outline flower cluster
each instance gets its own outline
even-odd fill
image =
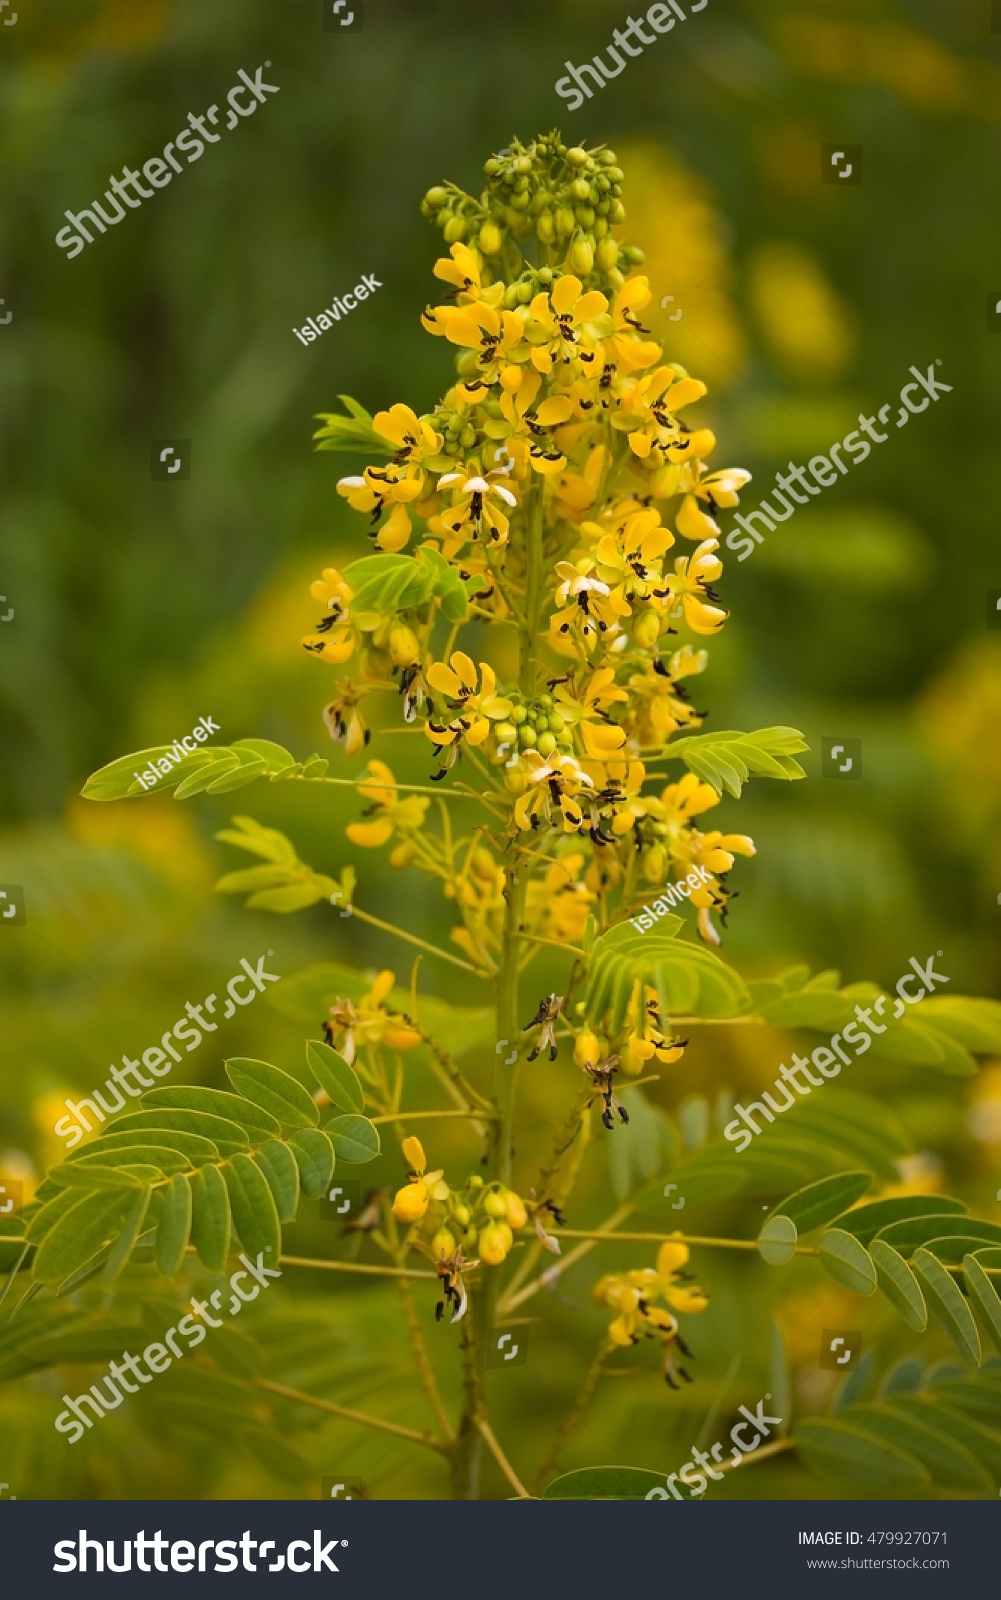
[[[480,1174],[471,1174],[462,1190],[451,1190],[440,1170],[428,1172],[425,1153],[420,1140],[412,1136],[403,1139],[403,1153],[411,1168],[407,1183],[396,1192],[391,1209],[397,1221],[415,1228],[429,1220],[435,1229],[429,1242],[421,1241],[426,1252],[438,1267],[462,1258],[467,1268],[483,1262],[495,1267],[501,1264],[514,1245],[514,1230],[524,1228],[529,1218],[525,1203],[516,1192],[499,1183],[486,1183]],[[464,1253],[475,1250],[479,1257],[474,1261]]]
[[[688,1282],[688,1275],[683,1270],[689,1259],[689,1250],[685,1244],[671,1240],[662,1244],[658,1252],[656,1268],[645,1268],[603,1275],[592,1291],[595,1302],[612,1310],[615,1314],[607,1330],[610,1342],[615,1346],[628,1347],[647,1337],[660,1339],[663,1347],[665,1381],[676,1389],[678,1376],[690,1382],[690,1376],[679,1360],[679,1355],[691,1359],[692,1353],[680,1335],[678,1321],[673,1312],[690,1315],[703,1311],[708,1303],[708,1296],[702,1288]],[[662,1300],[671,1310],[655,1304]]]

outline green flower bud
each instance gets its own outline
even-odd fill
[[[556,235],[554,214],[550,211],[544,211],[539,215],[536,227],[537,235],[540,241],[547,244],[552,244],[555,240]]]
[[[644,849],[641,859],[641,867],[644,880],[651,884],[661,884],[664,880],[667,864],[667,856],[663,846],[657,844]]]
[[[428,206],[436,210],[441,208],[447,200],[448,196],[447,190],[441,186],[434,186],[428,190],[425,199]]]
[[[626,214],[624,205],[618,200],[614,200],[608,214],[610,224],[614,226],[622,223],[625,219]]]
[[[619,247],[617,242],[611,235],[607,234],[598,241],[595,256],[596,264],[601,270],[606,272],[617,266],[619,254]]]
[[[538,696],[538,703],[540,707],[549,710],[553,705],[553,696],[548,693],[544,693]]]
[[[554,711],[549,714],[547,720],[550,731],[560,735],[566,728],[566,724],[564,718],[559,713]]]
[[[598,215],[595,220],[591,230],[598,241],[602,240],[608,235],[608,225],[607,218],[603,215]]]
[[[527,305],[534,297],[534,290],[533,285],[529,282],[521,281],[517,287],[517,299],[518,303]]]
[[[463,430],[461,437],[461,443],[464,448],[468,450],[472,449],[476,443],[477,439],[477,430],[471,425],[467,425]]]
[[[529,747],[534,746],[537,742],[537,735],[535,729],[526,722],[519,727],[518,736],[519,743],[524,747]]]
[[[581,226],[590,230],[595,221],[595,212],[591,206],[582,206],[577,209],[577,219]]]
[[[481,227],[478,238],[479,248],[487,255],[496,255],[502,248],[503,236],[500,229],[496,223],[488,221]]]
[[[593,242],[589,235],[581,234],[574,240],[569,252],[569,263],[574,273],[581,277],[587,276],[593,270],[594,260],[594,249]]]
[[[537,744],[537,748],[540,754],[547,757],[557,749],[557,740],[555,735],[551,732],[544,732],[538,739]]]
[[[641,265],[646,261],[645,253],[639,247],[630,245],[625,247],[622,252],[628,262],[632,265]]]
[[[511,722],[502,722],[494,725],[494,732],[498,745],[515,743],[518,736],[518,728]]]
[[[444,238],[447,243],[453,243],[462,240],[465,236],[467,229],[466,219],[460,216],[452,216],[444,228]]]
[[[660,619],[656,611],[651,608],[647,608],[639,613],[634,619],[632,629],[632,636],[635,642],[643,649],[652,649],[657,643],[660,633]]]
[[[532,159],[527,155],[519,158],[515,165],[515,172],[522,176],[531,174],[533,167]]]
[[[479,1174],[475,1173],[469,1176],[466,1186],[470,1189],[478,1189],[483,1187],[484,1183],[484,1178]]]
[[[573,233],[575,226],[574,214],[570,207],[565,205],[558,208],[555,214],[555,224],[556,232],[559,237],[566,237]]]
[[[571,194],[577,199],[581,201],[586,201],[590,196],[590,184],[587,179],[583,177],[579,177],[573,181],[570,187]]]
[[[517,704],[513,706],[511,713],[511,721],[519,725],[524,723],[528,717],[527,708],[521,704]]]

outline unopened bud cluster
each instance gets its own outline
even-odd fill
[[[505,305],[510,309],[528,302],[552,280],[551,268],[557,264],[589,286],[618,290],[632,267],[643,263],[643,251],[619,244],[609,230],[626,220],[622,194],[623,174],[614,152],[605,146],[589,151],[582,146],[567,147],[555,132],[523,145],[516,139],[505,153],[493,156],[484,165],[488,183],[478,200],[451,184],[432,187],[423,200],[422,212],[440,226],[447,244],[464,241],[482,257],[482,276],[485,286],[500,277],[507,283]],[[531,239],[543,246],[541,271],[526,260],[523,246]]]

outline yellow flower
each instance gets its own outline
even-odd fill
[[[690,557],[679,557],[675,563],[675,577],[667,580],[671,590],[672,614],[680,612],[693,632],[704,635],[717,633],[722,627],[729,613],[718,604],[719,597],[712,586],[723,570],[722,562],[716,554],[718,540],[711,538],[702,542]]]
[[[569,273],[559,278],[549,295],[543,290],[531,301],[525,335],[531,347],[531,361],[538,371],[547,374],[552,371],[554,362],[570,362],[578,359],[588,365],[596,362],[596,350],[603,333],[608,329],[607,298],[597,290],[584,293],[580,279]]]
[[[694,460],[684,467],[679,487],[685,496],[676,518],[676,526],[679,533],[694,541],[721,537],[722,531],[714,519],[718,510],[722,508],[731,509],[739,504],[739,492],[750,480],[751,474],[743,469],[722,469],[708,474],[702,460]]]
[[[498,501],[509,508],[518,506],[517,496],[495,473],[484,479],[474,461],[469,472],[463,471],[446,473],[439,480],[439,488],[452,490],[451,504],[429,521],[432,530],[452,539],[465,538],[479,538],[484,528],[488,531],[490,542],[496,544],[506,543],[510,522]]]
[[[608,1327],[608,1338],[615,1346],[628,1347],[646,1336],[661,1339],[664,1351],[665,1378],[670,1387],[677,1388],[676,1375],[691,1381],[689,1374],[677,1362],[675,1347],[688,1359],[692,1354],[680,1336],[676,1317],[655,1304],[659,1298],[682,1314],[696,1314],[705,1309],[709,1299],[704,1289],[680,1283],[689,1252],[687,1246],[679,1242],[667,1241],[659,1249],[656,1270],[647,1268],[602,1276],[592,1291],[595,1302],[617,1313]]]
[[[375,978],[371,991],[356,1005],[348,999],[339,999],[330,1007],[329,1020],[323,1026],[328,1043],[337,1048],[349,1064],[354,1061],[358,1047],[383,1044],[394,1050],[408,1050],[421,1043],[421,1035],[405,1015],[387,1010],[384,1001],[395,985],[395,973],[385,969]]]
[[[310,588],[311,596],[324,606],[326,614],[314,632],[303,639],[302,644],[308,651],[333,664],[340,664],[349,659],[360,641],[360,636],[354,623],[350,622],[350,606],[355,592],[336,569],[325,568],[321,579],[315,581]]]
[[[549,821],[553,804],[558,805],[563,817],[565,831],[579,831],[584,825],[584,815],[577,797],[584,795],[594,787],[592,781],[573,755],[556,753],[545,758],[530,748],[523,757],[528,786],[516,801],[513,814],[516,826],[525,832],[538,827],[541,821]]]
[[[496,679],[493,669],[486,663],[480,663],[479,688],[477,692],[477,670],[471,658],[462,651],[452,653],[449,666],[436,661],[427,671],[427,683],[448,699],[448,713],[454,713],[447,722],[429,718],[424,727],[425,734],[438,750],[450,747],[456,752],[462,739],[474,746],[483,742],[489,734],[491,721],[499,721],[510,714],[512,708],[510,700],[496,694]]]
[[[420,795],[409,795],[402,799],[398,798],[397,784],[390,768],[380,760],[374,758],[369,761],[370,780],[358,784],[358,794],[373,802],[367,814],[376,813],[372,821],[349,823],[345,830],[347,836],[353,843],[366,848],[374,848],[385,844],[396,831],[405,834],[418,831],[423,825],[429,801]]]

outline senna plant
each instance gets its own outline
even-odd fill
[[[257,859],[218,885],[275,914],[327,903],[449,965],[494,1013],[480,1044],[490,1075],[459,1070],[456,1048],[435,1034],[434,997],[394,989],[393,973],[286,981],[314,1019],[302,1080],[259,1060],[228,1061],[229,1090],[160,1086],[50,1174],[28,1216],[17,1262],[38,1286],[65,1297],[98,1271],[113,1286],[131,1257],[172,1278],[190,1250],[217,1272],[234,1246],[278,1255],[301,1196],[325,1195],[335,1170],[379,1154],[381,1125],[395,1129],[406,1175],[394,1197],[373,1194],[359,1225],[368,1270],[433,1280],[422,1316],[410,1306],[414,1352],[440,1434],[408,1434],[449,1457],[454,1495],[476,1497],[486,1450],[519,1496],[529,1493],[490,1421],[488,1356],[499,1324],[603,1240],[647,1244],[648,1265],[597,1275],[592,1288],[609,1321],[594,1363],[539,1475],[543,1486],[615,1349],[653,1339],[670,1389],[690,1379],[688,1328],[709,1297],[688,1275],[690,1247],[758,1251],[763,1270],[803,1256],[861,1297],[881,1293],[916,1336],[935,1318],[972,1368],[983,1359],[978,1322],[1001,1350],[1000,1229],[944,1197],[885,1194],[908,1143],[880,1103],[829,1085],[740,1154],[710,1134],[726,1117],[690,1095],[681,1132],[638,1088],[658,1078],[685,1085],[686,1040],[696,1026],[757,1024],[831,1032],[880,999],[879,987],[801,968],[752,982],[719,956],[737,858],[754,856],[750,837],[714,825],[714,809],[752,779],[799,780],[805,740],[793,727],[707,733],[689,687],[707,668],[707,642],[725,626],[718,514],[737,505],[747,472],[709,466],[716,438],[693,414],[707,389],[670,359],[642,323],[652,295],[638,250],[620,242],[623,174],[610,148],[568,147],[555,132],[490,158],[479,199],[448,183],[430,190],[422,206],[450,247],[433,269],[442,291],[422,325],[455,353],[456,379],[434,411],[420,417],[402,401],[372,416],[352,398],[320,421],[318,449],[367,455],[370,464],[337,484],[373,548],[311,586],[321,616],[303,646],[336,675],[324,716],[333,741],[366,764],[355,778],[255,737],[173,759],[157,748],[122,757],[90,778],[83,794],[102,802],[144,793],[135,773],[152,765],[177,798],[229,792],[258,780],[353,787],[363,806],[347,837],[439,886],[455,915],[448,949],[356,902],[354,872],[317,873],[283,833],[241,815],[218,837]],[[975,1054],[1001,1049],[1001,1007],[987,1000],[930,998],[872,1038],[873,1055],[952,1075],[975,1072]],[[874,1452],[911,1484],[929,1476],[861,1401],[836,1422],[813,1419],[780,1441],[820,1466]],[[735,1195],[786,1193],[754,1239],[691,1238],[665,1223],[664,1179],[673,1175],[692,1207]],[[448,1098],[446,1114],[468,1128],[472,1174],[465,1181],[434,1163],[435,1133],[418,1138],[405,1068],[421,1050]],[[541,1171],[519,1163],[519,1077],[526,1058],[551,1072],[565,1104]],[[579,1227],[574,1188],[600,1141],[609,1146],[620,1211],[599,1227]],[[432,1307],[461,1331],[461,1407],[451,1415],[426,1356]],[[427,782],[404,783],[370,747],[373,729],[396,717],[428,755]],[[923,1444],[944,1393],[897,1402]],[[1001,1469],[1001,1438],[994,1434],[985,1468],[965,1463],[968,1484]],[[563,978],[546,993],[533,973],[556,952]],[[968,1378],[942,1386],[959,1406],[976,1385]]]

